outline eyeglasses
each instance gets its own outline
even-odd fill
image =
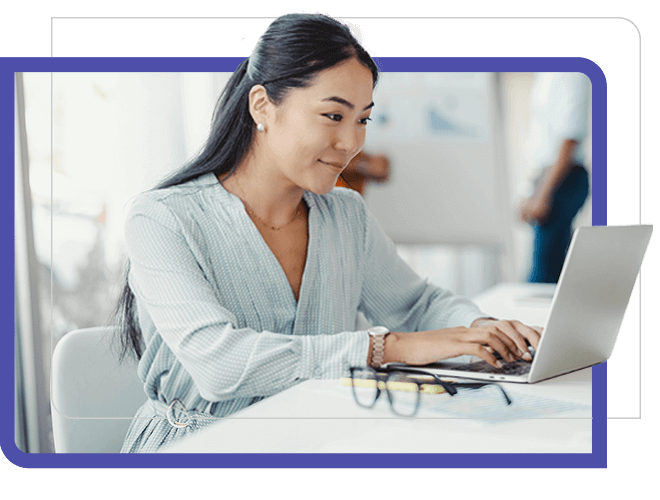
[[[458,382],[443,380],[437,375],[424,370],[407,367],[398,367],[394,369],[385,368],[380,373],[370,367],[350,367],[352,393],[357,404],[366,408],[372,408],[380,396],[382,391],[386,391],[392,412],[398,416],[411,417],[417,413],[420,402],[421,394],[438,394],[446,391],[451,397],[457,394],[458,389],[477,389],[492,385],[500,389],[508,405],[513,403],[502,387],[495,383],[489,382]]]

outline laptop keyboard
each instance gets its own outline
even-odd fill
[[[498,352],[493,352],[494,355],[497,360],[503,363],[503,366],[500,370],[494,367],[484,361],[480,361],[453,366],[452,365],[452,370],[475,373],[486,373],[512,375],[524,375],[530,372],[532,361],[526,361],[521,359],[510,363],[505,362]],[[530,346],[527,347],[533,359],[536,351]]]
[[[530,371],[532,362],[523,360],[519,360],[511,363],[507,363],[500,369],[494,367],[484,361],[454,366],[452,366],[452,370],[475,373],[487,373],[511,375],[525,375]]]

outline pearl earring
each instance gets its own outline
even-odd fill
[[[265,129],[263,124],[259,123],[258,125],[257,123],[257,129],[259,132],[263,132]]]

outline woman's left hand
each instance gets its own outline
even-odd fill
[[[530,327],[517,320],[505,320],[489,319],[476,319],[472,324],[470,328],[483,329],[490,331],[494,329],[508,336],[515,344],[518,349],[520,357],[528,361],[532,360],[526,341],[530,344],[535,351],[537,350],[543,328],[538,326]]]

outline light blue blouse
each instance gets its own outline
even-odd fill
[[[397,254],[394,244],[380,228],[358,193],[340,187],[323,196],[305,192],[304,199],[309,208],[309,239],[307,257],[298,302],[281,267],[249,217],[240,199],[225,190],[212,173],[179,186],[142,193],[133,203],[126,221],[125,238],[131,266],[129,282],[134,295],[145,348],[137,369],[149,399],[138,411],[127,435],[121,452],[150,452],[215,420],[211,418],[191,419],[187,427],[174,427],[164,415],[169,404],[177,398],[191,412],[221,418],[307,379],[347,377],[349,367],[366,365],[369,341],[367,331],[356,331],[356,317],[360,310],[371,323],[385,326],[394,331],[413,331],[470,325],[475,319],[485,316],[471,301],[441,289],[418,277]]]

